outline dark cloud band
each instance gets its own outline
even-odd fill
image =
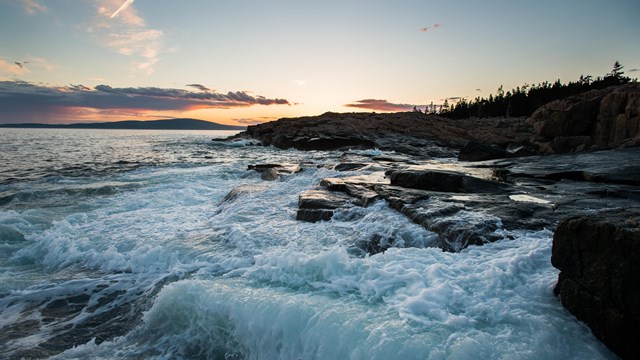
[[[414,107],[423,107],[426,105],[399,104],[391,103],[386,100],[370,99],[365,99],[363,100],[359,100],[349,104],[343,105],[347,107],[365,109],[378,111],[393,112],[410,111],[414,109]]]
[[[225,94],[207,90],[193,91],[171,88],[144,87],[130,88],[116,88],[106,85],[99,85],[92,88],[82,85],[73,85],[62,87],[51,87],[20,81],[0,81],[0,123],[21,121],[21,117],[32,118],[40,113],[43,118],[50,118],[50,114],[64,114],[66,110],[81,108],[116,111],[121,110],[154,111],[181,111],[199,109],[223,109],[247,107],[257,105],[291,105],[287,99],[272,99],[261,96],[255,96],[243,91],[229,92]]]

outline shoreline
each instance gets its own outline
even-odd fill
[[[345,152],[334,170],[356,172],[353,176],[322,179],[315,189],[303,192],[299,197],[297,220],[311,222],[330,220],[336,209],[367,206],[380,199],[415,223],[438,234],[440,249],[458,252],[470,245],[481,245],[501,239],[493,234],[499,229],[555,230],[552,264],[561,270],[555,292],[569,311],[588,325],[597,337],[621,357],[629,357],[640,352],[633,337],[640,329],[640,266],[640,182],[640,86],[635,83],[582,94],[542,105],[530,118],[453,120],[417,112],[387,114],[365,113],[326,113],[319,116],[287,119],[252,126],[227,141],[243,139],[283,149],[318,150],[377,149],[394,152],[399,156],[367,156]],[[264,180],[274,180],[297,164],[271,164],[263,169],[259,164],[249,168],[261,172]],[[430,159],[458,157],[459,163],[452,169],[442,169],[432,163]],[[389,245],[372,240],[363,245],[363,251],[372,255],[386,250]],[[477,176],[479,170],[487,170],[490,176]],[[475,219],[473,213],[488,215],[481,220]]]

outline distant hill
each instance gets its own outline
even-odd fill
[[[81,129],[131,129],[154,130],[245,130],[246,126],[235,126],[227,125],[206,121],[194,119],[182,118],[184,119],[174,119],[143,121],[134,121],[136,120],[111,122],[89,123],[63,124],[48,124],[32,123],[10,124],[0,124],[0,128],[58,128]]]

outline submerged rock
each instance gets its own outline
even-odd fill
[[[236,199],[240,197],[248,194],[260,192],[264,190],[266,186],[259,184],[244,184],[238,186],[234,188],[225,196],[221,202],[221,204],[228,203],[235,201]]]
[[[554,235],[551,263],[561,271],[554,291],[559,295],[563,305],[579,319],[585,322],[599,339],[620,356],[627,359],[636,358],[640,352],[640,343],[637,338],[640,333],[640,211],[633,211],[618,210],[593,213],[568,218],[559,225]]]
[[[303,171],[301,166],[297,164],[259,164],[257,165],[249,165],[247,170],[254,170],[259,173],[262,179],[267,181],[271,181],[279,179],[282,175],[288,175],[296,173]]]

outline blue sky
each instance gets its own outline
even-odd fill
[[[618,59],[629,77],[637,77],[640,60],[640,3],[636,0],[600,1],[591,0],[543,1],[417,1],[403,0],[281,1],[57,0],[0,0],[0,122],[55,122],[192,117],[225,123],[254,123],[283,117],[313,115],[327,112],[400,110],[417,105],[442,102],[445,98],[487,96],[502,85],[507,89],[527,83],[576,80],[580,75],[604,75]],[[359,109],[348,104],[369,104]]]

